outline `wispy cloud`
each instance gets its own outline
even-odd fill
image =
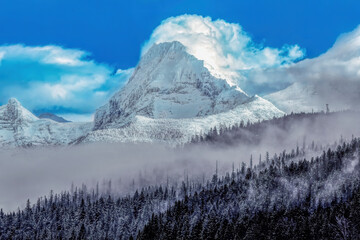
[[[118,89],[121,85],[131,74],[132,70],[120,71],[115,72],[113,68],[105,64],[98,63],[92,60],[90,54],[84,51],[75,49],[68,49],[58,46],[51,45],[45,46],[28,46],[20,45],[10,45],[0,46],[0,79],[1,83],[0,96],[0,103],[6,103],[7,99],[11,97],[15,97],[19,99],[24,106],[35,112],[44,111],[50,111],[83,114],[93,113],[95,109],[105,102],[112,93]]]
[[[349,33],[343,34],[338,38],[333,46],[326,52],[318,57],[301,61],[288,67],[255,72],[250,77],[252,81],[258,81],[270,83],[283,82],[295,83],[287,89],[283,91],[270,95],[269,99],[275,101],[284,111],[311,111],[311,109],[318,110],[324,109],[325,104],[330,104],[333,110],[337,110],[349,108],[359,108],[360,94],[360,26]],[[301,98],[301,105],[295,104],[299,98]],[[301,93],[298,91],[305,91]]]

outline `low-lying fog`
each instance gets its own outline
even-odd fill
[[[65,190],[69,190],[72,183],[77,187],[84,183],[89,187],[95,187],[98,181],[101,186],[104,181],[112,180],[112,192],[116,191],[120,194],[130,192],[134,180],[136,186],[142,185],[166,183],[168,178],[172,181],[184,179],[184,172],[190,176],[202,176],[206,173],[215,173],[215,161],[235,161],[246,160],[249,156],[244,156],[236,148],[222,151],[209,149],[205,150],[189,150],[185,151],[170,149],[161,145],[127,144],[93,144],[73,147],[40,148],[2,151],[0,164],[0,208],[7,210],[16,210],[18,206],[23,207],[28,197],[33,204],[38,197],[49,194],[51,188],[55,193]],[[222,164],[219,168],[226,166]]]
[[[305,134],[307,140],[306,144],[310,145],[313,140],[324,145],[339,140],[341,135],[346,139],[351,139],[353,133],[355,137],[360,136],[360,129],[358,125],[358,119],[345,119],[341,117],[335,117],[329,122],[308,122],[298,123],[291,128],[291,132],[286,133],[278,129],[268,129],[260,144],[256,146],[239,146],[228,148],[213,147],[207,146],[177,149],[173,149],[160,145],[138,144],[94,144],[66,147],[55,147],[24,149],[0,150],[0,207],[7,211],[11,211],[24,207],[27,199],[34,203],[38,197],[46,195],[52,190],[56,193],[70,189],[72,182],[76,187],[84,183],[89,187],[95,187],[97,182],[101,185],[106,180],[112,179],[112,192],[121,195],[131,192],[134,188],[133,181],[136,186],[146,186],[152,184],[166,183],[168,178],[171,182],[184,179],[184,175],[188,175],[190,179],[197,178],[200,182],[205,177],[206,179],[215,172],[216,161],[219,161],[219,173],[231,170],[233,162],[237,169],[243,161],[248,163],[252,153],[254,165],[258,163],[260,153],[264,157],[266,151],[270,151],[270,156],[285,149],[289,152],[298,143],[301,147]]]

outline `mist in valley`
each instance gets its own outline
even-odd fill
[[[358,113],[350,112],[334,113],[310,119],[292,120],[287,129],[283,129],[278,126],[269,125],[258,137],[259,141],[254,142],[234,144],[230,146],[205,144],[174,148],[158,144],[128,144],[122,143],[114,144],[97,143],[63,147],[42,147],[22,149],[3,149],[0,153],[0,207],[7,211],[11,211],[24,207],[27,199],[34,203],[37,198],[48,194],[52,190],[56,193],[71,189],[71,186],[80,187],[84,183],[89,190],[99,185],[100,191],[121,196],[133,193],[135,189],[151,185],[170,184],[175,185],[186,179],[201,182],[209,180],[214,173],[217,164],[219,175],[231,170],[233,165],[238,169],[244,161],[249,167],[251,154],[254,165],[258,163],[261,153],[263,160],[267,151],[272,156],[285,150],[289,152],[298,146],[307,148],[313,143],[318,146],[317,151],[307,151],[306,158],[320,155],[322,151],[333,146],[335,142],[360,136],[360,131],[358,124],[360,118]]]

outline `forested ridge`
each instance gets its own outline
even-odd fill
[[[282,154],[265,167],[260,165],[258,170],[247,168],[221,179],[214,178],[212,184],[180,201],[176,201],[175,205],[164,213],[153,215],[150,221],[138,235],[138,239],[360,239],[360,174],[359,159],[360,143],[359,139],[354,139],[349,143],[340,145],[334,150],[324,151],[321,156],[308,160],[304,159],[296,162],[291,161],[296,154]]]
[[[285,151],[270,158],[267,154],[260,164],[247,166],[243,165],[222,176],[216,173],[206,183],[185,179],[181,184],[152,186],[138,190],[130,196],[116,197],[110,194],[101,194],[96,189],[88,190],[84,187],[71,191],[40,198],[33,206],[29,201],[25,209],[10,213],[0,212],[0,239],[128,239],[132,238],[145,239],[280,239],[284,238],[295,239],[357,239],[360,232],[358,221],[360,214],[360,169],[359,165],[360,139],[354,138],[348,142],[342,140],[338,146],[325,150],[317,157],[305,160],[306,152],[318,146],[309,146],[309,149],[294,149],[288,153]]]
[[[240,145],[258,144],[268,136],[274,137],[279,144],[291,137],[298,137],[311,134],[313,131],[325,135],[329,133],[328,129],[332,127],[332,131],[339,130],[339,133],[348,127],[345,123],[350,119],[352,124],[355,122],[360,121],[360,112],[347,110],[346,111],[336,112],[324,112],[302,113],[293,113],[285,115],[282,117],[255,122],[246,121],[241,120],[236,124],[230,126],[222,125],[212,128],[207,132],[194,135],[186,146],[193,145],[210,145],[213,147],[226,147]],[[356,127],[351,129],[355,131]]]

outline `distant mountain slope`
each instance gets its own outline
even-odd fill
[[[38,118],[22,106],[16,99],[11,98],[6,105],[0,106],[0,146],[18,146],[23,147],[41,145],[61,145],[68,144],[91,130],[92,126],[92,123],[58,123],[51,120]]]
[[[38,118],[43,119],[50,119],[54,121],[62,123],[69,122],[71,122],[61,117],[51,113],[43,113],[39,115]]]
[[[321,98],[315,88],[311,85],[304,85],[300,83],[296,82],[291,85],[285,89],[268,95],[264,97],[266,99],[270,101],[274,104],[280,109],[288,113],[295,112],[293,113],[300,112],[308,112],[325,110],[325,102],[320,100]]]
[[[327,103],[332,111],[340,111],[349,109],[358,110],[360,109],[358,103],[360,100],[360,84],[357,82],[343,81],[345,82],[331,82],[330,80],[325,82],[296,82],[282,90],[263,97],[270,101],[281,110],[288,113],[295,112],[309,112],[326,110],[326,105]]]

